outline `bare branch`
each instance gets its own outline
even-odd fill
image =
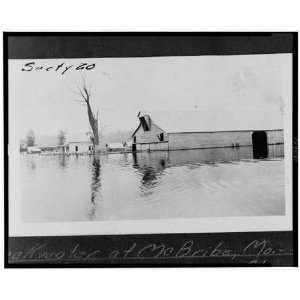
[[[92,109],[90,101],[91,97],[91,87],[87,85],[85,78],[84,78],[81,73],[82,82],[83,83],[75,88],[77,88],[75,92],[73,90],[73,92],[76,96],[80,98],[79,102],[78,99],[74,101],[82,103],[80,104],[86,105],[87,109],[88,118],[92,131],[93,137],[93,141],[94,145],[98,147],[99,145],[99,132],[98,123],[99,109],[96,114],[93,113],[93,109]]]
[[[76,86],[77,90],[72,90],[72,92],[76,98],[80,97],[78,98],[80,99],[76,99],[76,102],[80,102],[86,104],[86,101],[84,95],[81,90],[80,87],[77,86],[77,88]]]
[[[83,90],[85,94],[85,99],[88,103],[90,96],[86,88],[87,87],[83,87]]]
[[[74,98],[70,100],[72,100],[72,101],[83,106],[86,106],[87,105],[86,102],[81,99],[78,99]]]
[[[85,90],[83,86],[83,91],[78,87],[79,92],[81,96],[84,100],[85,102],[89,102],[87,101],[89,100],[87,95],[84,94]]]

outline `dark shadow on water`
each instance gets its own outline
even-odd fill
[[[253,146],[247,147],[221,148],[187,150],[169,151],[143,152],[132,153],[133,159],[133,168],[135,168],[140,177],[140,188],[142,195],[148,195],[154,192],[155,188],[159,185],[164,175],[167,168],[172,168],[181,166],[185,166],[188,168],[201,168],[201,166],[205,165],[213,167],[217,167],[221,164],[238,164],[242,161],[254,163],[259,162],[253,154]],[[284,154],[283,145],[269,145],[267,151],[268,155],[264,159],[275,159],[282,158]]]
[[[30,156],[26,154],[29,159],[27,159],[27,167],[30,171],[34,172],[36,168],[36,157],[34,156]]]
[[[69,157],[66,155],[59,155],[58,162],[60,168],[64,170],[68,165],[69,161]]]
[[[137,171],[141,179],[141,183],[140,188],[142,195],[146,194],[148,195],[153,193],[155,186],[159,184],[160,179],[163,175],[168,163],[168,152],[164,151],[165,152],[151,152],[133,153],[133,166]]]
[[[92,171],[91,184],[91,190],[90,201],[91,207],[89,213],[89,217],[92,221],[94,219],[96,214],[97,208],[97,199],[101,199],[101,190],[100,192],[101,186],[101,167],[100,160],[99,156],[93,156],[92,160],[91,173]]]
[[[199,149],[197,150],[188,150],[170,151],[168,159],[169,167],[186,165],[192,164],[203,165],[209,165],[216,166],[221,163],[235,164],[245,160],[252,160],[252,161],[256,159],[253,154],[253,147],[249,146],[244,147],[226,148]],[[282,158],[284,155],[284,151],[283,144],[278,145],[269,145],[267,151],[268,155],[263,157],[269,159],[278,158]]]

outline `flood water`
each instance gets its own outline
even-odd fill
[[[175,218],[180,218],[281,215],[285,213],[284,196],[284,178],[283,145],[269,146],[267,159],[253,159],[253,147],[227,148],[195,150],[170,151],[117,154],[93,156],[82,155],[76,156],[23,154],[20,158],[20,190],[23,218],[25,222],[87,221],[96,220],[125,220]]]

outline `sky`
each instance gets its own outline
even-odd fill
[[[134,130],[138,123],[137,117],[138,111],[155,111],[166,112],[166,116],[176,111],[198,111],[204,114],[217,112],[219,115],[223,111],[239,111],[241,119],[250,117],[249,112],[254,109],[264,113],[266,122],[278,122],[280,128],[285,105],[290,104],[292,100],[292,54],[271,54],[265,55],[205,56],[183,57],[125,58],[73,59],[9,60],[9,119],[10,139],[19,140],[27,134],[28,130],[33,129],[36,135],[57,135],[60,129],[66,131],[69,136],[81,134],[90,130],[85,106],[81,105],[78,101],[77,87],[82,85],[83,77],[91,90],[91,100],[94,111],[99,110],[100,126],[104,134],[121,130]],[[217,118],[218,125],[221,129],[223,124],[230,124],[231,120],[230,114],[224,112],[224,119]],[[34,67],[44,66],[42,70],[22,71],[32,69],[24,65],[34,61]],[[82,62],[91,66],[91,70],[75,70]],[[61,63],[65,64],[56,71],[57,66]],[[69,65],[73,65],[70,69],[62,73]],[[52,67],[48,72],[44,69],[48,67]]]

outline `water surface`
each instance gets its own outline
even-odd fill
[[[269,146],[267,159],[253,159],[253,152],[252,147],[206,149],[198,150],[167,151],[119,154],[92,156],[33,155],[23,154],[20,158],[20,183],[23,218],[25,222],[87,221],[96,220],[128,220],[145,219],[250,216],[262,216],[281,215],[285,214],[284,195],[284,178],[283,145]]]

